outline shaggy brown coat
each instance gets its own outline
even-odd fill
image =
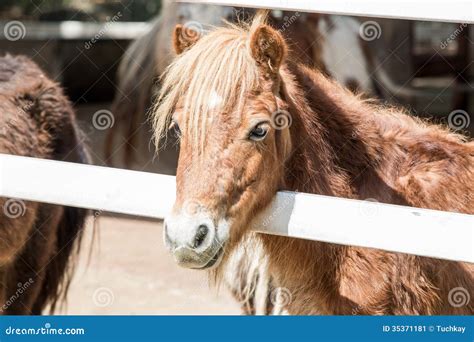
[[[464,143],[462,138],[436,126],[426,124],[404,114],[399,110],[379,109],[354,97],[351,93],[312,70],[299,66],[288,64],[281,69],[284,96],[288,99],[293,119],[292,136],[306,138],[297,140],[287,164],[289,171],[284,180],[283,189],[357,199],[374,198],[381,202],[425,208],[474,214],[473,196],[474,192],[474,143]],[[289,306],[290,312],[296,314],[324,313],[330,314],[474,314],[472,301],[458,308],[449,303],[448,296],[452,288],[463,287],[472,296],[474,292],[474,265],[363,248],[345,246],[267,235],[262,235],[262,239],[270,259],[270,269],[277,283],[290,289],[293,301]]]
[[[430,125],[407,115],[401,109],[389,108],[366,101],[328,79],[319,72],[293,62],[283,37],[259,17],[247,28],[233,27],[218,29],[196,42],[182,43],[180,26],[175,32],[175,50],[182,53],[172,65],[165,76],[155,115],[156,135],[160,138],[171,119],[181,127],[181,146],[177,177],[177,199],[173,212],[179,212],[189,197],[215,215],[215,220],[224,218],[232,224],[224,258],[228,258],[249,232],[253,217],[267,205],[279,189],[358,199],[374,198],[381,202],[473,214],[474,172],[474,143],[439,126]],[[474,265],[365,248],[353,247],[268,235],[258,235],[268,259],[270,272],[277,286],[286,288],[291,294],[291,302],[286,306],[290,314],[473,314],[472,299],[462,307],[450,304],[450,290],[461,287],[474,298]],[[292,124],[277,130],[269,129],[266,138],[254,143],[242,137],[256,119],[268,121],[276,110],[289,112]],[[216,93],[222,104],[218,112],[215,108]],[[217,272],[226,266],[224,260]]]
[[[10,199],[0,198],[0,287],[0,312],[4,314],[41,314],[48,305],[52,311],[60,299],[64,298],[68,289],[71,258],[80,240],[87,210]],[[82,163],[88,163],[88,156],[70,104],[59,86],[48,78],[34,63],[25,57],[8,56],[0,57],[0,153]]]

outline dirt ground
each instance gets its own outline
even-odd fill
[[[195,271],[179,268],[166,250],[162,241],[161,222],[119,217],[101,216],[96,219],[97,224],[94,231],[93,218],[88,223],[74,278],[69,293],[67,307],[62,310],[61,314],[80,315],[140,314],[153,315],[219,315],[240,314],[239,307],[224,287],[219,290],[208,284],[206,271]]]

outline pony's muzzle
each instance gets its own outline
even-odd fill
[[[211,218],[207,215],[200,213],[194,215],[173,215],[165,219],[164,226],[164,238],[165,244],[172,254],[176,262],[181,266],[189,268],[207,268],[213,266],[219,258],[222,251],[220,243],[218,243],[216,235],[216,228]]]

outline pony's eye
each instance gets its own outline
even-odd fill
[[[176,138],[180,138],[181,136],[181,131],[176,121],[173,120],[169,127],[169,131],[171,131],[172,135],[176,137]]]
[[[253,128],[249,134],[249,139],[255,141],[259,141],[263,140],[266,136],[268,132],[268,128],[266,124],[259,124]]]

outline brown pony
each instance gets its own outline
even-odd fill
[[[474,265],[369,249],[267,235],[249,236],[253,218],[268,205],[278,190],[289,190],[359,199],[374,198],[381,202],[474,214],[471,195],[474,191],[474,143],[441,127],[427,124],[406,114],[400,109],[384,107],[362,99],[325,77],[319,72],[292,62],[286,43],[280,34],[265,23],[264,15],[258,14],[250,26],[231,26],[217,29],[203,37],[183,33],[183,27],[177,26],[174,33],[174,46],[178,55],[164,76],[154,116],[157,140],[162,139],[170,125],[180,136],[180,153],[177,174],[177,197],[172,213],[165,221],[164,238],[177,263],[182,266],[197,269],[212,269],[215,276],[220,277],[230,255],[244,242],[249,250],[261,243],[268,259],[270,273],[278,286],[286,289],[291,297],[285,308],[292,314],[473,314],[474,310],[470,297],[474,289]],[[460,306],[453,302],[453,291],[460,288],[468,294],[467,304]]]
[[[41,314],[48,306],[52,312],[61,299],[65,298],[68,289],[71,257],[78,248],[87,211],[81,209],[29,202],[14,199],[0,198],[0,285],[0,312],[4,314]],[[77,126],[72,108],[59,86],[48,78],[32,61],[25,57],[13,57],[8,55],[0,58],[0,153],[84,163],[88,163],[88,156]]]

